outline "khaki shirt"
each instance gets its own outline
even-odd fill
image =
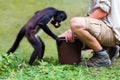
[[[120,42],[120,11],[119,7],[120,3],[120,0],[89,0],[90,5],[88,13],[89,16],[96,8],[100,8],[104,11],[108,13],[108,15],[104,18],[102,19],[114,32],[116,39],[118,39]]]

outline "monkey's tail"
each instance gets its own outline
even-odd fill
[[[23,38],[25,34],[26,30],[24,27],[22,28],[21,29],[18,34],[15,41],[12,46],[7,52],[9,55],[11,51],[13,53],[18,47],[20,42]]]

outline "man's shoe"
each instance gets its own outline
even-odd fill
[[[113,47],[110,47],[107,51],[109,55],[111,62],[113,62],[115,58],[119,56],[119,53],[120,47],[117,45]]]
[[[101,52],[94,53],[92,57],[87,61],[83,62],[80,62],[79,65],[82,65],[90,67],[95,67],[106,66],[110,66],[111,65],[111,61],[109,57],[109,56],[106,51],[99,51]]]

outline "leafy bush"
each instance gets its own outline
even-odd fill
[[[35,62],[33,66],[28,65],[27,61],[23,60],[24,59],[14,54],[10,54],[9,56],[5,55],[0,56],[0,79],[3,80],[64,80],[62,79],[69,80],[101,80],[119,80],[120,78],[120,66],[119,68],[120,63],[116,61],[120,61],[120,59],[115,60],[115,63],[109,67],[89,67],[74,65],[62,65],[57,62],[59,61],[55,59],[51,57],[52,58],[46,58],[42,61],[41,62],[37,60]]]

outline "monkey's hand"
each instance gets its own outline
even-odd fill
[[[55,28],[59,28],[61,25],[59,24],[61,23],[53,20],[52,19],[51,23],[54,27],[55,25]]]
[[[57,36],[56,41],[56,42],[58,46],[61,42],[61,41]]]

